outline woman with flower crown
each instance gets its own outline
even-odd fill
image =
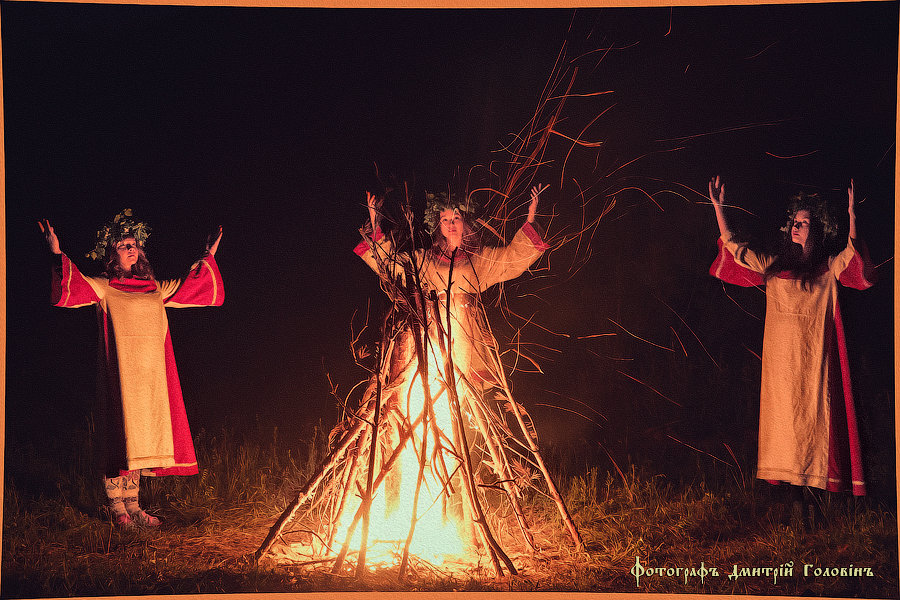
[[[496,361],[491,357],[496,351],[496,343],[480,309],[480,294],[495,284],[516,278],[525,272],[548,247],[537,226],[535,218],[539,195],[547,186],[532,187],[527,219],[508,245],[496,247],[478,245],[473,229],[472,204],[470,199],[461,200],[446,194],[428,194],[425,218],[426,228],[432,237],[432,247],[427,250],[416,250],[414,263],[419,266],[418,276],[426,293],[434,292],[440,301],[442,315],[446,313],[448,290],[450,298],[450,329],[453,364],[462,370],[466,386],[481,390],[500,385],[496,371]],[[376,273],[391,277],[405,276],[391,241],[381,232],[375,196],[367,192],[367,203],[371,236],[367,236],[354,250]]]
[[[838,284],[863,290],[874,284],[873,267],[857,235],[853,180],[848,188],[849,234],[845,248],[832,257],[827,253],[826,242],[837,235],[837,227],[828,214],[826,203],[816,194],[799,193],[791,201],[781,250],[775,256],[757,252],[734,240],[725,217],[725,187],[718,176],[709,182],[709,196],[716,214],[720,234],[718,254],[709,273],[726,282],[743,286],[766,285],[766,314],[763,342],[757,478],[834,491],[851,489],[854,495],[866,494],[842,320],[838,302]],[[801,505],[794,493],[794,518]]]
[[[481,386],[495,381],[490,372],[492,361],[488,354],[496,345],[486,323],[480,322],[480,312],[475,309],[480,301],[479,294],[495,284],[516,278],[526,271],[548,247],[537,226],[535,218],[539,195],[547,186],[532,187],[527,219],[508,245],[498,247],[478,245],[473,229],[471,199],[462,200],[443,194],[429,194],[425,217],[426,228],[433,238],[430,250],[418,250],[415,263],[421,266],[419,275],[424,288],[437,294],[445,307],[448,288],[450,293],[454,349],[453,356],[455,365],[466,365],[469,376]],[[372,237],[360,243],[354,250],[372,269],[383,274],[386,270],[395,276],[401,272],[391,242],[381,233],[375,195],[366,193]],[[450,283],[451,261],[453,276]]]
[[[52,301],[55,306],[73,308],[96,305],[99,325],[98,380],[104,451],[102,466],[109,512],[117,525],[123,528],[159,526],[160,520],[141,509],[138,499],[140,475],[191,475],[199,472],[186,415],[165,312],[165,307],[220,306],[224,300],[222,279],[214,257],[222,235],[221,227],[202,259],[193,265],[184,280],[156,281],[143,249],[150,232],[146,224],[132,219],[131,209],[126,209],[98,231],[97,246],[87,257],[102,261],[106,276],[86,277],[62,251],[54,229],[47,220],[38,223],[55,260],[52,282]]]
[[[508,458],[489,432],[505,437],[512,436],[504,421],[506,411],[525,413],[521,405],[511,408],[513,402],[494,339],[485,316],[481,293],[494,285],[521,276],[548,247],[535,221],[539,195],[547,186],[532,187],[526,221],[507,246],[481,246],[473,232],[474,206],[471,198],[462,199],[446,194],[426,194],[425,226],[432,237],[431,248],[398,253],[391,238],[381,231],[378,205],[375,195],[367,193],[369,221],[362,231],[364,239],[354,250],[383,280],[382,286],[395,302],[394,314],[410,310],[410,306],[421,301],[423,317],[400,317],[399,321],[417,324],[402,326],[390,337],[382,380],[384,384],[382,418],[390,430],[378,434],[387,438],[394,436],[416,418],[416,414],[407,414],[408,394],[419,360],[412,328],[422,327],[425,352],[437,356],[430,372],[438,371],[441,382],[433,384],[432,393],[440,394],[454,378],[465,417],[466,436],[472,446],[479,445],[485,461],[491,464],[497,486],[507,488],[509,496],[518,495],[519,477],[529,477],[514,458]],[[392,473],[386,482],[389,499],[397,478]],[[466,511],[470,508],[456,496],[454,511]],[[374,395],[374,383],[370,382],[367,398]],[[460,440],[453,455],[459,460]]]

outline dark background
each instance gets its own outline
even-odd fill
[[[544,373],[515,372],[512,389],[533,415],[547,450],[603,467],[632,462],[674,477],[733,473],[754,471],[764,293],[723,285],[706,273],[715,254],[716,224],[704,190],[711,174],[725,177],[733,229],[767,244],[783,223],[787,198],[796,190],[821,191],[831,200],[846,235],[846,186],[855,178],[861,232],[879,269],[880,283],[868,292],[841,292],[867,467],[873,494],[893,495],[893,237],[898,3],[894,2],[781,6],[632,8],[581,10],[332,10],[73,5],[17,2],[1,4],[7,173],[8,311],[6,424],[8,445],[36,445],[85,429],[94,410],[95,318],[93,309],[65,310],[49,306],[49,257],[36,221],[50,218],[68,255],[87,273],[97,272],[85,256],[100,225],[127,206],[153,227],[148,254],[159,278],[182,276],[218,224],[225,230],[217,258],[228,290],[223,308],[169,310],[169,322],[192,430],[269,437],[274,426],[287,445],[338,420],[326,373],[343,397],[365,374],[349,350],[353,333],[386,305],[374,274],[351,252],[366,214],[363,194],[391,175],[409,182],[415,196],[444,187],[459,173],[508,158],[501,150],[532,117],[559,55],[564,73],[578,72],[558,130],[603,146],[577,148],[555,135],[534,181],[552,184],[540,203],[541,220],[554,242],[596,218],[613,198],[617,204],[593,230],[542,258],[538,274],[523,276],[503,292],[510,313],[492,310],[492,323],[502,344],[517,331]],[[509,231],[525,220],[520,208]]]

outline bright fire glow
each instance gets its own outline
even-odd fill
[[[384,484],[376,492],[371,509],[366,563],[389,563],[398,562],[410,530],[419,469],[419,460],[424,424],[420,422],[392,468],[392,476],[399,479],[398,492],[389,507]],[[429,427],[426,454],[426,463],[418,500],[416,525],[409,552],[438,566],[449,560],[458,561],[467,554],[461,531],[464,527],[450,510],[445,510],[446,495],[443,499],[443,484],[434,474],[432,462],[435,443],[433,432]],[[453,440],[451,415],[446,390],[438,395],[441,385],[435,378],[430,385],[430,392],[437,397],[434,403],[434,419],[438,429],[449,439]],[[413,381],[405,414],[413,420],[423,411],[424,395],[421,379],[417,376]],[[340,544],[345,539],[347,528],[361,501],[359,494],[354,494],[343,514],[336,539]],[[443,453],[448,473],[452,474],[460,464],[451,455]],[[350,545],[351,549],[358,549],[361,542],[361,525],[357,525]],[[454,480],[457,496],[462,491],[457,488],[461,482],[457,476]],[[376,459],[376,477],[380,467]]]
[[[478,562],[478,552],[474,546],[475,528],[469,517],[470,510],[462,479],[463,467],[453,454],[446,451],[446,447],[459,445],[453,433],[453,422],[448,394],[440,380],[431,377],[429,390],[433,397],[433,423],[427,427],[426,460],[417,502],[415,527],[408,554],[443,568],[468,568]],[[399,565],[413,519],[413,510],[420,467],[419,458],[422,448],[422,437],[426,430],[421,418],[411,437],[406,441],[390,470],[375,492],[371,508],[365,562],[368,567]],[[297,542],[280,548],[279,553],[290,562],[303,562],[310,560],[319,565],[322,558],[337,555],[346,539],[348,529],[361,504],[366,484],[366,473],[370,440],[366,439],[365,452],[360,452],[356,481],[352,482],[339,522],[330,522],[334,514],[322,514],[322,528],[305,543]],[[405,420],[403,428],[416,421],[423,411],[424,393],[420,377],[415,373],[405,405],[400,408]],[[399,440],[399,432],[393,431],[387,436],[382,428],[379,432],[379,445],[386,439],[390,440],[390,448],[377,450],[373,479],[376,480],[383,467],[382,463],[392,455]],[[354,564],[361,544],[362,519],[359,519],[348,547],[350,564]],[[435,459],[434,429],[441,431],[443,467],[431,464]],[[449,498],[442,482],[450,475],[454,493]],[[432,356],[429,373],[439,373]],[[331,538],[330,549],[324,545],[327,538]],[[333,498],[332,511],[340,499]],[[434,473],[442,473],[441,479]]]

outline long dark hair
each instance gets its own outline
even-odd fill
[[[154,278],[153,272],[144,250],[143,247],[138,246],[138,258],[136,263],[132,267],[130,273],[125,271],[120,264],[118,254],[114,244],[109,244],[106,250],[104,262],[105,271],[109,279],[123,279],[127,277],[150,280]]]
[[[782,227],[783,234],[780,247],[774,260],[765,271],[764,276],[766,281],[782,272],[789,272],[793,278],[799,279],[804,290],[809,290],[813,280],[820,276],[827,261],[829,254],[826,242],[836,233],[825,202],[817,193],[808,194],[801,191],[792,197],[788,210],[788,220],[786,226]],[[796,215],[800,210],[807,210],[810,216],[810,223],[807,242],[810,249],[808,254],[804,256],[802,247],[792,241],[791,233]]]

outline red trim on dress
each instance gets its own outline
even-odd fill
[[[764,279],[762,275],[745,267],[737,262],[731,252],[725,248],[724,243],[720,237],[717,241],[718,247],[718,253],[709,270],[711,275],[727,283],[738,285],[744,287],[752,287],[764,284]]]
[[[199,473],[191,434],[187,417],[170,335],[167,328],[165,343],[165,363],[174,453],[175,466],[169,467],[158,467],[152,469],[153,474],[158,476],[171,475],[191,475]]]
[[[834,334],[833,346],[827,350],[831,368],[837,367],[840,372],[840,387],[835,377],[829,377],[829,394],[833,400],[840,393],[843,397],[843,406],[831,402],[829,418],[829,447],[826,489],[830,491],[840,491],[851,487],[853,495],[861,496],[866,494],[862,463],[862,457],[850,377],[849,362],[841,314],[839,305],[835,303],[833,314]],[[718,242],[719,252],[709,270],[710,274],[726,282],[746,287],[764,284],[763,276],[737,263],[720,238]],[[842,285],[859,289],[870,288],[874,280],[874,270],[868,257],[865,246],[856,241],[854,256],[837,278]],[[789,270],[776,275],[783,279],[793,278]],[[783,482],[776,480],[765,480],[775,485]],[[845,470],[849,463],[849,483]],[[828,268],[823,264],[823,272]]]
[[[867,289],[873,285],[877,278],[875,274],[875,270],[869,257],[867,248],[863,242],[859,240],[854,240],[854,247],[856,251],[854,255],[845,268],[839,275],[839,282],[844,286],[860,290]]]
[[[116,278],[109,281],[109,286],[120,291],[132,293],[147,293],[155,291],[157,287],[156,281],[136,278],[126,278],[122,279]]]
[[[221,306],[224,301],[224,284],[214,256],[210,254],[200,260],[184,279],[178,289],[169,297],[163,299],[165,305],[170,303],[188,306]]]
[[[537,250],[544,251],[551,247],[544,241],[541,235],[531,223],[527,222],[522,226],[522,230]]]
[[[92,287],[83,277],[77,267],[65,254],[60,254],[61,264],[52,269],[51,280],[51,303],[55,306],[61,307],[82,306],[99,302],[99,298]]]
[[[834,309],[834,319],[836,339],[845,407],[850,457],[851,481],[854,496],[866,495],[865,486],[863,475],[861,450],[856,419],[850,376],[849,361],[840,309],[836,302]],[[836,410],[832,405],[832,411]]]
[[[371,249],[367,240],[365,238],[359,242],[353,251],[359,256],[363,255]],[[375,230],[373,238],[376,243],[381,241],[385,235],[381,232],[380,227]]]

